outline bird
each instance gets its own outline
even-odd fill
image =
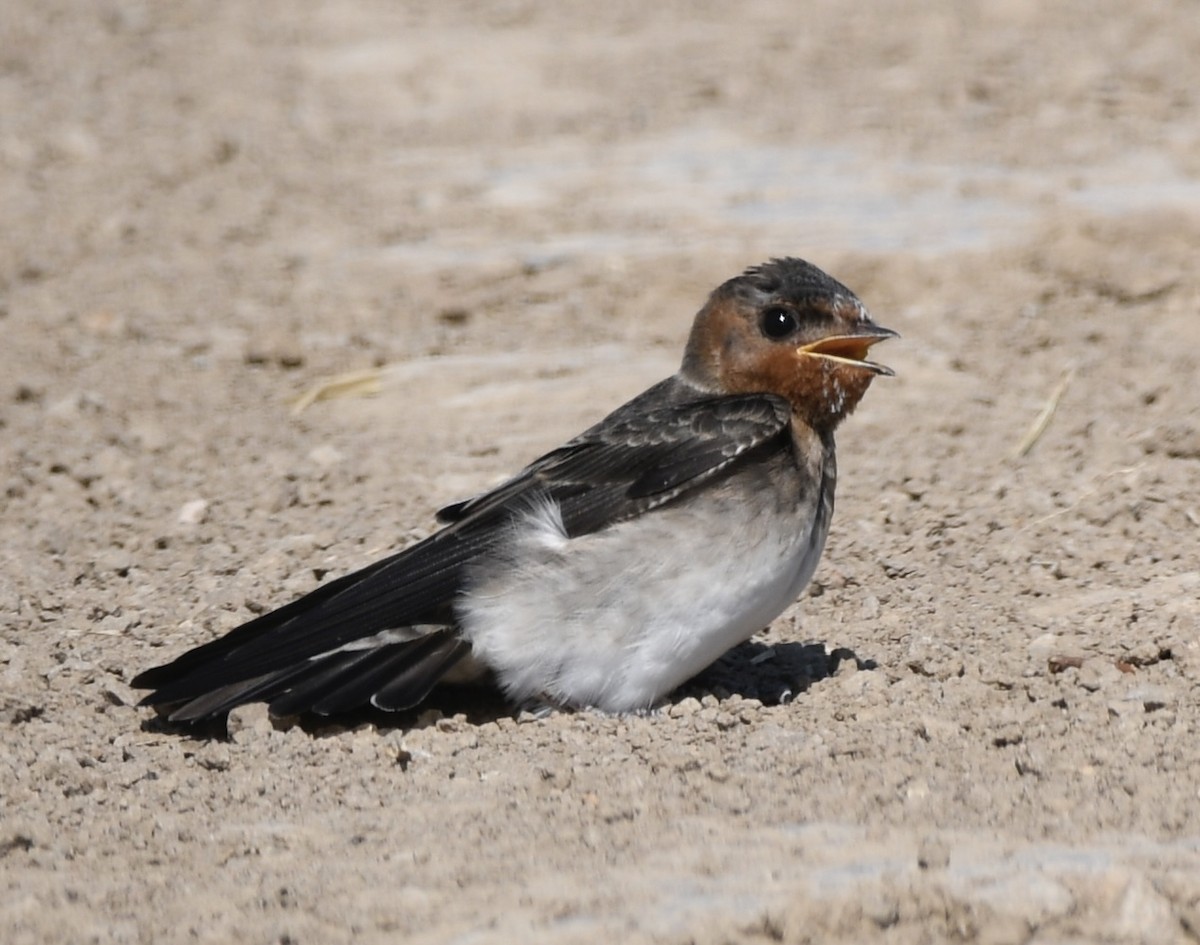
[[[834,432],[877,377],[895,373],[868,358],[869,348],[898,333],[878,325],[853,291],[806,260],[783,256],[749,268],[715,288],[694,319],[679,370],[492,489],[437,511],[438,530],[415,543],[134,677],[132,687],[151,691],[140,701],[176,724],[221,719],[239,705],[265,701],[272,716],[330,716],[366,709],[401,711],[418,706],[439,683],[490,680],[514,706],[621,714],[650,711],[675,689],[767,625],[796,600],[813,575],[830,529],[837,474]]]

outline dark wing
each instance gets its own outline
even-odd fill
[[[562,447],[543,456],[508,481],[483,494],[439,510],[438,520],[457,525],[503,512],[507,521],[513,513],[528,510],[534,498],[551,500],[558,505],[567,534],[574,538],[644,513],[715,477],[746,452],[780,439],[791,420],[787,401],[769,394],[703,398],[646,408],[642,396]]]
[[[786,401],[769,395],[706,398],[677,402],[679,383],[673,379],[651,389],[563,447],[543,456],[509,481],[484,494],[441,511],[448,526],[414,546],[314,590],[309,594],[133,679],[134,687],[156,689],[142,703],[164,707],[176,721],[218,716],[247,701],[268,701],[276,714],[343,711],[370,701],[383,708],[406,708],[420,701],[441,675],[470,649],[452,634],[452,602],[462,588],[466,568],[504,539],[511,521],[546,499],[558,504],[568,536],[586,534],[653,509],[714,478],[746,452],[781,439],[791,417]]]

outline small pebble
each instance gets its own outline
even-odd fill
[[[201,499],[194,499],[183,504],[178,513],[177,518],[178,524],[189,525],[200,524],[206,520],[209,504],[207,500]]]

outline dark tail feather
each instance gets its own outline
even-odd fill
[[[173,698],[171,688],[164,689],[147,696],[140,701],[138,705],[157,707],[171,722],[194,722],[222,716],[238,706],[271,698],[271,694],[282,690],[307,674],[319,670],[321,666],[294,666],[247,680],[242,680],[202,691],[195,695]]]
[[[399,711],[412,708],[424,701],[438,681],[456,664],[470,652],[470,645],[447,635],[438,648],[432,650],[419,661],[415,662],[377,691],[371,698],[372,704],[383,711]]]
[[[360,650],[334,652],[249,679],[215,684],[204,666],[198,668],[197,674],[173,681],[142,700],[141,704],[160,708],[172,722],[193,722],[223,716],[235,707],[252,702],[267,702],[273,717],[310,713],[330,715],[367,706],[378,692],[387,694],[379,708],[391,711],[409,708],[419,703],[447,671],[469,651],[469,646],[446,629],[412,640]]]
[[[270,700],[271,714],[281,716],[310,712],[320,715],[332,715],[364,707],[370,703],[374,694],[396,679],[421,668],[432,654],[438,653],[445,647],[466,649],[466,645],[457,640],[446,630],[412,641],[387,645],[373,650],[341,653],[331,659],[329,671],[316,676]],[[436,683],[436,676],[429,685]]]

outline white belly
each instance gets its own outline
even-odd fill
[[[828,515],[802,517],[771,502],[737,503],[725,495],[709,493],[590,535],[567,539],[553,508],[543,508],[515,527],[512,547],[504,559],[482,566],[457,609],[463,636],[471,642],[474,656],[493,669],[506,692],[515,700],[544,699],[564,706],[592,706],[616,712],[646,708],[770,622],[795,600],[811,577],[823,548]]]

